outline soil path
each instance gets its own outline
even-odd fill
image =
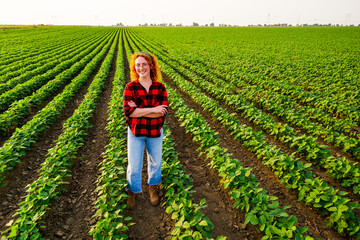
[[[97,105],[90,123],[91,127],[88,132],[88,134],[84,140],[84,145],[78,151],[77,157],[71,169],[71,177],[67,181],[71,183],[66,186],[66,190],[62,194],[52,205],[52,209],[45,220],[46,224],[42,232],[43,236],[52,239],[93,239],[89,234],[91,226],[96,223],[96,219],[92,217],[96,211],[94,207],[97,199],[97,194],[95,190],[96,186],[95,182],[98,177],[98,166],[102,159],[102,154],[105,150],[105,146],[109,143],[109,137],[106,128],[108,113],[108,102],[110,101],[112,90],[112,84],[115,73],[117,50],[116,51],[111,66],[109,75],[105,83],[104,90],[100,95]]]
[[[313,165],[313,173],[321,178],[328,184],[341,191],[345,191],[350,193],[346,196],[354,201],[360,202],[360,196],[353,193],[352,188],[342,186],[340,181],[333,179],[327,172],[326,174],[326,169]],[[329,149],[332,155],[336,157],[346,157],[352,164],[360,161],[349,154],[344,152],[339,148],[327,143],[322,139],[318,137],[317,142],[320,145],[326,145]],[[295,153],[295,156],[300,159],[303,159],[303,162],[308,162],[303,157],[296,153],[296,149],[292,149],[287,145],[277,140],[265,131],[263,133],[267,141],[275,144],[282,149],[284,153],[290,154]],[[239,120],[252,128],[257,131],[263,131],[257,127],[246,119],[240,116],[236,113]],[[274,118],[275,121],[284,124],[286,123],[278,117],[260,108],[256,104],[254,105],[270,116]],[[220,102],[219,105],[231,113],[235,113],[230,107]],[[296,130],[299,131],[298,136],[305,134],[303,130],[290,124],[287,124]],[[175,59],[172,59],[185,68],[189,69],[189,67],[183,65]],[[216,77],[223,79],[223,76],[215,73]],[[163,50],[159,47],[155,47],[158,51],[163,52]],[[210,98],[214,98],[205,92],[201,91]],[[181,72],[177,72],[186,79],[187,79]]]
[[[275,175],[265,166],[261,162],[254,154],[250,152],[236,140],[218,123],[214,121],[210,115],[203,111],[201,107],[195,103],[193,101],[189,96],[181,92],[181,90],[172,84],[170,79],[165,77],[163,80],[178,92],[184,100],[189,108],[192,108],[202,115],[210,125],[214,131],[217,131],[221,140],[221,146],[228,149],[234,158],[242,162],[244,167],[252,168],[252,172],[256,177],[260,183],[259,187],[261,187],[268,191],[269,195],[277,196],[281,206],[292,206],[287,211],[288,214],[293,215],[298,218],[298,226],[302,227],[307,226],[308,228],[307,234],[313,237],[321,239],[346,239],[341,236],[334,230],[328,227],[327,227],[319,213],[313,211],[310,207],[305,205],[304,203],[297,200],[297,195],[289,191],[282,185],[279,182]]]
[[[146,240],[155,239],[165,239],[170,238],[171,234],[171,230],[173,226],[173,222],[165,211],[166,206],[163,206],[164,200],[160,192],[160,204],[157,206],[152,206],[149,200],[148,186],[147,181],[147,165],[146,154],[144,154],[144,162],[142,174],[142,187],[143,193],[136,195],[136,205],[134,209],[128,209],[125,214],[126,216],[130,216],[134,225],[130,227],[126,234],[129,236],[129,239],[142,239]],[[123,44],[123,53],[126,72],[126,83],[130,82],[130,76],[128,60],[126,56],[125,48]],[[127,40],[124,36],[123,43],[124,44],[127,44]]]
[[[201,107],[194,103],[189,96],[181,92],[181,90],[171,84],[171,80],[165,76],[162,76],[165,82],[177,90],[185,101],[189,108],[193,108],[203,116],[211,126],[213,130],[219,132],[220,139],[222,139],[221,146],[228,149],[235,159],[239,159],[245,167],[253,168],[252,173],[254,173],[260,183],[260,187],[261,187],[268,191],[269,195],[277,196],[281,206],[291,206],[291,208],[286,211],[291,215],[293,215],[298,218],[298,226],[303,227],[305,226],[309,228],[307,234],[313,237],[323,239],[345,239],[334,230],[328,227],[327,227],[319,213],[314,211],[303,203],[297,201],[297,195],[287,190],[284,186],[280,184],[276,176],[265,166],[261,162],[254,154],[250,152],[236,140],[218,123],[213,120],[211,116],[203,111]],[[184,135],[175,134],[174,137],[176,144],[179,144],[178,138]],[[193,170],[200,168],[198,167],[191,167],[187,164],[184,165],[188,168],[186,170],[193,168]],[[210,180],[207,176],[205,181],[211,186]],[[253,125],[247,121],[244,122],[255,129]],[[181,149],[177,151],[182,154],[185,149]],[[238,228],[244,227],[239,223]],[[291,151],[288,147],[285,152]],[[268,140],[272,139],[268,136],[266,136]],[[205,192],[202,188],[199,192]],[[243,217],[246,213],[240,213]],[[222,216],[223,212],[216,217]],[[179,127],[179,123],[175,126],[175,127]],[[238,222],[241,223],[245,221],[243,220]],[[213,214],[213,212],[209,212],[209,214]],[[194,179],[194,185],[196,185],[195,181]],[[191,143],[193,141],[187,141]],[[218,174],[212,174],[216,176]]]
[[[167,117],[167,124],[172,133],[172,137],[175,141],[175,148],[179,155],[179,159],[185,170],[194,179],[193,184],[195,192],[193,194],[194,202],[198,203],[205,197],[207,207],[201,210],[211,219],[215,227],[212,232],[214,237],[223,235],[228,237],[228,239],[260,239],[262,235],[258,233],[255,227],[251,226],[244,226],[238,222],[244,221],[244,214],[239,215],[239,213],[235,211],[231,207],[233,203],[230,200],[227,193],[219,187],[219,180],[217,176],[206,167],[206,164],[202,158],[198,157],[196,150],[199,147],[194,144],[190,144],[192,141],[190,135],[185,133],[185,131],[177,121],[174,115],[170,113]],[[166,206],[161,208],[162,214],[156,214],[156,209],[150,205],[148,198],[148,192],[144,190],[144,193],[137,196],[136,207],[134,210],[129,210],[128,214],[133,218],[133,222],[139,222],[130,228],[129,235],[130,239],[165,239],[170,238],[170,233],[173,227],[173,223],[168,215],[164,213]],[[143,183],[146,183],[146,172],[143,170]],[[145,231],[147,227],[154,230],[149,232]],[[146,158],[144,160],[144,169],[146,169]],[[146,184],[143,184],[143,189],[147,189]],[[145,216],[150,214],[147,220]],[[157,219],[153,219],[154,213]],[[125,69],[129,69],[128,64]],[[243,219],[238,221],[239,217]],[[145,236],[142,232],[147,233]],[[129,74],[126,78],[129,79]],[[164,200],[162,199],[161,206]]]
[[[39,174],[40,165],[44,160],[49,149],[51,149],[55,145],[54,141],[59,137],[62,132],[62,127],[65,121],[70,117],[81,102],[89,86],[100,68],[101,64],[96,68],[87,83],[83,86],[73,100],[68,103],[65,109],[61,114],[56,122],[51,125],[41,137],[33,146],[31,150],[22,158],[20,162],[5,179],[7,184],[3,187],[0,188],[0,233],[6,229],[7,229],[6,224],[10,221],[16,219],[13,215],[19,207],[18,204],[24,199],[27,194],[26,190],[26,186],[38,178]]]
[[[192,136],[181,127],[172,110],[170,108],[170,113],[167,117],[166,123],[171,130],[171,136],[175,141],[175,149],[179,154],[179,160],[188,174],[194,179],[193,184],[193,189],[197,192],[193,193],[194,200],[197,204],[205,197],[207,207],[202,210],[211,220],[214,225],[212,232],[214,238],[221,236],[227,236],[227,239],[260,239],[263,235],[259,233],[255,226],[250,225],[246,226],[242,224],[245,220],[245,214],[232,208],[234,201],[230,199],[229,194],[220,185],[220,179],[215,171],[209,168],[203,157],[198,157],[199,153],[195,150],[201,146],[192,142]]]

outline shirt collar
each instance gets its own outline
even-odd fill
[[[140,80],[135,80],[132,82],[139,84],[140,84],[139,81]],[[158,82],[156,82],[153,80],[152,79],[152,84],[158,84]]]

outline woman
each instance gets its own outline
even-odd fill
[[[127,141],[128,147],[128,160],[127,175],[128,193],[129,197],[127,203],[131,209],[135,207],[135,194],[142,192],[141,183],[141,175],[143,163],[144,147],[146,143],[148,167],[148,176],[149,192],[151,204],[155,206],[159,203],[159,197],[158,193],[161,180],[162,146],[163,134],[162,128],[168,109],[167,93],[165,87],[161,82],[161,74],[158,62],[153,55],[146,52],[139,52],[132,55],[130,66],[131,76],[131,82],[126,85],[123,97],[123,107],[126,118],[126,123],[128,127],[128,137]]]

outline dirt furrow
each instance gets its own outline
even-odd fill
[[[175,150],[179,153],[178,157],[186,172],[194,179],[193,184],[193,189],[197,192],[193,193],[194,200],[197,204],[205,197],[207,207],[202,210],[211,220],[214,225],[212,232],[214,238],[221,235],[226,236],[228,240],[235,239],[260,239],[262,236],[253,225],[246,226],[242,224],[245,220],[245,214],[232,208],[234,201],[230,199],[229,195],[226,190],[220,186],[220,179],[216,172],[208,167],[203,157],[198,157],[199,153],[195,150],[200,147],[200,146],[192,141],[192,136],[188,133],[186,133],[184,128],[179,126],[180,124],[174,115],[173,111],[170,108],[170,112],[167,118],[167,124],[171,130],[172,134],[171,136],[175,141]]]
[[[219,132],[219,138],[222,140],[220,145],[225,148],[229,149],[229,152],[233,154],[233,158],[237,159],[242,162],[244,167],[250,167],[260,183],[259,187],[261,187],[268,191],[269,195],[277,196],[281,206],[291,206],[291,208],[286,211],[291,215],[293,215],[299,219],[298,225],[301,227],[307,226],[309,228],[307,234],[313,237],[324,239],[345,239],[334,230],[326,226],[320,213],[313,211],[311,207],[307,206],[302,202],[297,201],[297,195],[290,191],[280,184],[276,176],[265,166],[261,162],[256,156],[244,147],[236,140],[218,123],[214,121],[210,115],[203,111],[201,107],[195,103],[193,101],[189,96],[181,92],[181,90],[172,84],[170,79],[165,77],[164,79],[166,83],[175,88],[187,104],[189,108],[192,108],[201,114],[211,126],[213,130]]]
[[[50,97],[32,111],[26,118],[22,119],[20,123],[16,126],[16,128],[20,128],[34,117],[38,112],[37,110],[46,107],[47,104],[53,100],[55,96],[62,93],[62,92],[66,86],[67,85],[63,85]],[[0,142],[0,146],[2,146],[15,131],[15,129],[10,129],[6,134],[5,136],[1,137]],[[68,109],[64,110],[67,111],[67,110]]]
[[[296,158],[301,159],[304,163],[308,162],[301,155],[296,152],[296,149],[291,148],[286,144],[276,139],[267,132],[260,129],[260,128],[237,113],[230,107],[222,102],[217,102],[222,108],[227,110],[230,113],[235,113],[239,121],[249,126],[256,131],[262,131],[265,138],[267,142],[275,144],[278,147],[285,153],[289,155],[294,153]],[[317,176],[321,178],[329,185],[333,186],[341,191],[345,191],[349,193],[347,196],[354,201],[360,202],[360,197],[352,192],[352,188],[342,186],[340,182],[330,176],[326,171],[326,169],[314,165],[313,163],[312,168],[312,172]],[[317,141],[320,145],[327,145],[334,157],[338,157],[343,156],[347,157],[353,164],[356,160],[346,153],[341,152],[341,150],[331,145],[329,145],[319,138]],[[273,117],[275,121],[283,124],[287,124],[277,117],[265,111],[264,112],[268,114]],[[305,134],[300,128],[294,127],[295,130],[299,131],[298,137]],[[202,89],[201,88],[201,92],[210,98],[214,98]],[[186,79],[187,79],[181,72],[177,72]],[[263,111],[261,108],[258,109]],[[191,80],[188,81],[192,82]]]
[[[144,154],[143,168],[142,175],[142,193],[136,195],[136,205],[134,209],[127,209],[125,215],[131,217],[134,225],[130,227],[126,233],[129,237],[129,239],[147,239],[164,239],[169,238],[171,234],[171,230],[173,226],[173,222],[170,217],[165,211],[166,206],[163,206],[164,201],[162,192],[160,192],[160,204],[157,206],[152,206],[149,200],[148,188],[147,179],[147,163],[146,154]],[[128,44],[128,39],[124,35],[123,44],[123,54],[126,72],[125,71],[126,78],[125,80],[127,84],[130,80],[130,74],[128,60],[126,56],[125,48],[124,44]]]
[[[39,140],[35,143],[30,151],[22,158],[20,163],[16,166],[6,178],[6,184],[4,187],[0,187],[0,233],[7,228],[6,224],[17,217],[12,217],[18,208],[18,204],[24,199],[27,194],[26,190],[26,186],[38,178],[40,166],[46,157],[48,150],[55,146],[54,141],[59,137],[62,132],[63,123],[70,117],[81,102],[88,88],[99,69],[101,64],[97,68],[91,76],[88,81],[81,89],[73,100],[68,103],[63,113],[62,112],[57,121],[50,126]]]
[[[331,143],[326,142],[323,138],[319,137],[318,136],[316,142],[320,145],[326,145],[330,151],[331,155],[335,157],[344,157],[348,159],[350,163],[354,163],[359,162],[359,159],[357,159],[353,156],[347,152],[343,152],[342,148],[338,147]],[[297,135],[298,136],[306,135],[308,136],[312,136],[303,129],[297,126],[292,125],[291,123],[287,123],[287,122],[276,115],[267,110],[265,110],[257,104],[254,104],[254,106],[273,118],[276,122],[281,122],[282,124],[286,124],[294,129],[294,130],[299,131]],[[309,120],[313,123],[317,123],[319,122]]]
[[[131,222],[135,223],[126,233],[130,240],[139,240],[141,239],[146,240],[165,239],[169,239],[171,235],[171,231],[174,225],[172,220],[168,214],[166,214],[165,210],[167,206],[163,206],[165,201],[162,190],[160,192],[160,203],[156,206],[152,206],[150,202],[150,196],[149,198],[147,179],[148,179],[147,172],[147,164],[146,153],[144,157],[144,162],[142,174],[142,193],[136,194],[136,204],[134,209],[127,209],[124,215],[132,217]]]
[[[106,128],[108,113],[108,102],[110,101],[112,89],[112,84],[116,70],[115,67],[117,53],[117,49],[111,65],[110,73],[105,83],[103,92],[100,94],[97,105],[90,123],[92,127],[88,130],[88,134],[84,140],[84,144],[79,150],[76,158],[71,168],[71,176],[67,181],[71,183],[65,186],[66,190],[61,195],[58,199],[53,202],[51,210],[45,220],[45,227],[42,231],[43,236],[52,239],[93,239],[89,234],[90,226],[96,223],[96,219],[91,217],[96,213],[94,207],[97,197],[95,190],[96,186],[95,182],[98,177],[98,166],[102,159],[102,154],[105,150],[105,146],[109,143],[109,137]]]
[[[221,102],[218,102],[219,105],[230,113],[235,113],[239,121],[251,127],[257,131],[262,131],[265,138],[268,143],[272,143],[282,150],[285,153],[289,155],[294,154],[296,158],[300,159],[304,163],[309,162],[302,156],[296,152],[296,149],[292,148],[286,144],[276,139],[267,132],[260,129],[255,125],[247,120],[246,118],[242,117],[231,108],[227,105]],[[345,191],[349,193],[347,196],[354,201],[360,202],[360,197],[352,192],[352,188],[342,186],[338,180],[332,178],[330,174],[327,173],[325,168],[322,168],[313,164],[311,170],[315,177],[319,177],[325,181],[329,185],[341,191]],[[347,154],[340,154],[339,151],[341,150],[335,151],[334,147],[330,145],[327,145],[331,151],[336,154],[332,156],[339,157]],[[276,122],[283,124],[287,124],[275,116],[268,114],[274,118]],[[300,131],[298,135],[299,136],[306,134],[302,130],[298,128],[293,129]],[[326,145],[325,141],[317,140],[320,145]],[[206,93],[202,91],[206,96],[213,98]],[[350,161],[354,162],[353,160]]]

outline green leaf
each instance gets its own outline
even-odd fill
[[[206,220],[202,220],[199,224],[201,226],[208,226],[208,224]]]
[[[187,221],[185,221],[182,226],[182,227],[186,229],[190,228],[190,223]]]
[[[170,217],[173,219],[177,219],[179,217],[179,213],[177,212],[173,212],[172,216]]]
[[[271,209],[275,209],[279,207],[279,202],[277,201],[272,202],[274,203],[268,204],[268,208]]]
[[[173,231],[170,233],[174,236],[175,236],[179,235],[181,231],[179,226],[175,226],[177,227],[174,227]]]
[[[245,225],[250,222],[252,225],[256,225],[259,224],[259,221],[256,215],[250,212],[251,213],[247,214],[246,218],[244,223]]]
[[[215,239],[218,240],[226,240],[228,238],[225,236],[219,236]]]

